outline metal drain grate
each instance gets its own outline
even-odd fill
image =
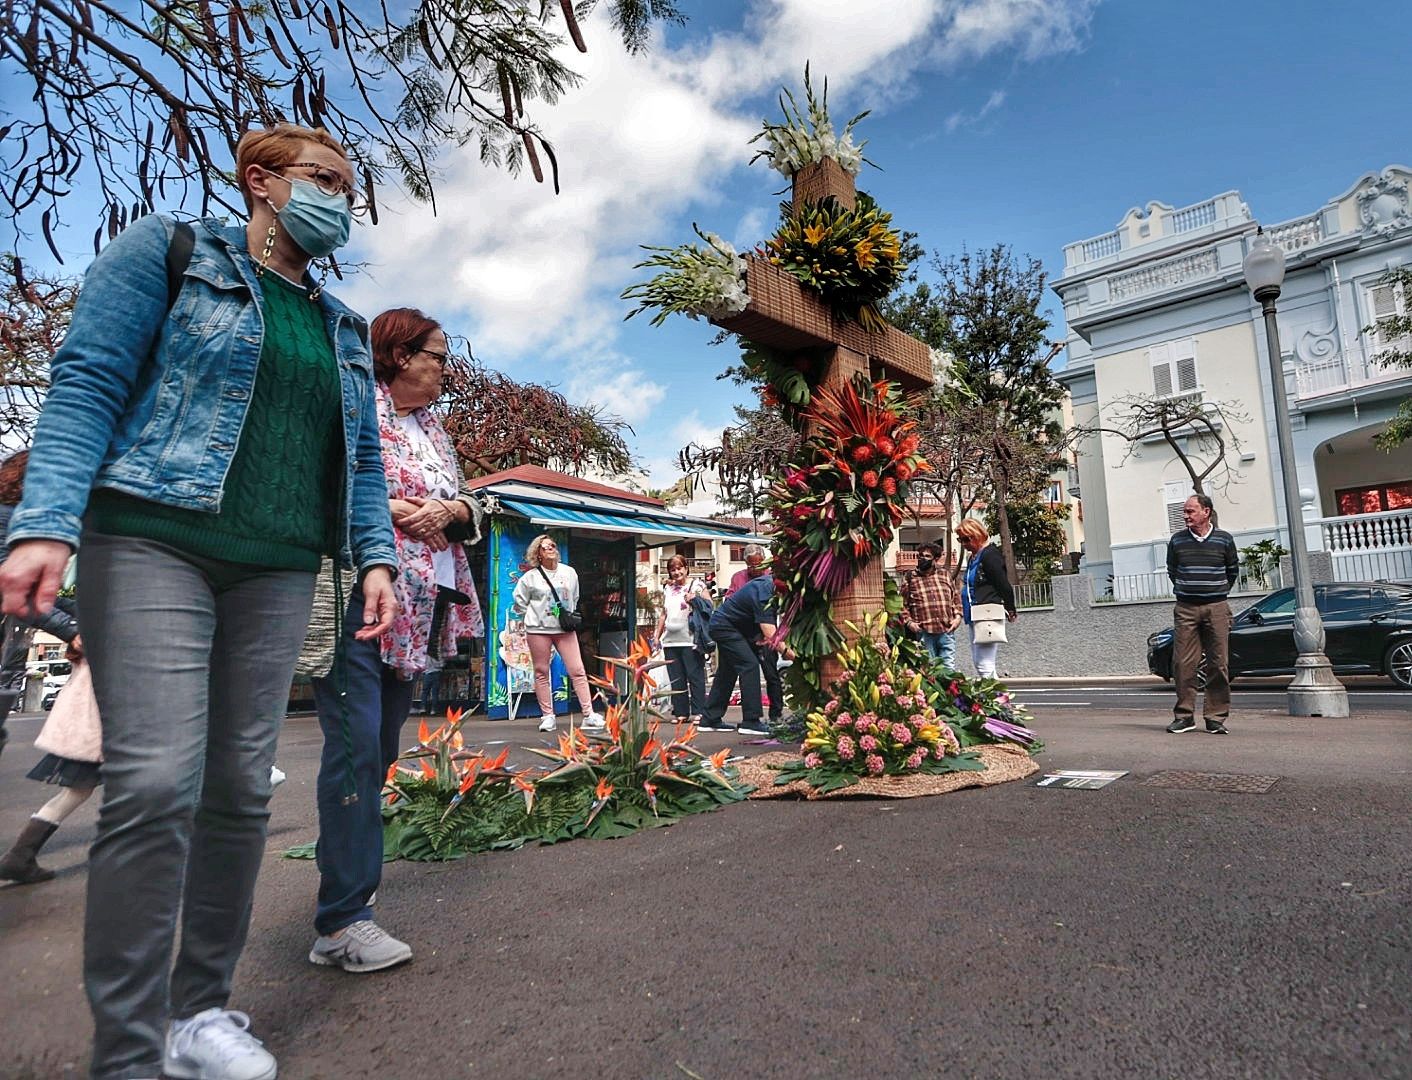
[[[1242,793],[1267,793],[1281,777],[1261,775],[1225,774],[1168,770],[1155,774],[1144,781],[1144,786],[1152,786],[1188,790],[1212,791]]]

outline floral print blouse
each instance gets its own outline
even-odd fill
[[[437,595],[436,570],[431,547],[394,528],[399,568],[393,585],[400,610],[390,630],[380,638],[381,660],[406,680],[434,665],[429,662],[430,633]],[[377,409],[389,499],[428,498],[427,475],[403,424],[399,422],[387,384],[377,384]],[[455,561],[455,590],[470,598],[470,603],[448,605],[436,653],[447,658],[455,654],[458,640],[484,636],[483,617],[463,544],[453,544],[450,549]],[[412,413],[437,449],[451,476],[460,475],[451,441],[440,422],[427,408]]]

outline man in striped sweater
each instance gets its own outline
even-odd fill
[[[1165,729],[1172,734],[1195,730],[1196,677],[1204,651],[1207,675],[1203,713],[1207,733],[1227,735],[1225,724],[1231,703],[1228,672],[1229,634],[1232,616],[1226,599],[1238,575],[1238,555],[1234,539],[1228,532],[1214,527],[1212,499],[1202,493],[1188,497],[1182,510],[1186,528],[1172,535],[1167,548],[1167,567],[1176,600],[1174,608],[1173,672],[1177,695],[1173,722]]]

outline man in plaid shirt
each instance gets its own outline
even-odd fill
[[[905,575],[901,588],[901,594],[904,606],[902,616],[903,625],[911,632],[918,635],[932,658],[941,660],[947,669],[954,670],[955,650],[955,632],[961,621],[961,608],[959,595],[950,574],[936,565],[943,551],[937,543],[925,542],[917,548],[917,567]]]

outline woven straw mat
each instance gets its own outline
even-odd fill
[[[820,795],[802,779],[783,786],[775,786],[776,770],[769,765],[785,765],[798,760],[797,755],[786,752],[769,752],[738,763],[741,779],[756,788],[749,796],[752,800],[804,796],[809,799],[854,797],[909,798],[941,794],[970,787],[990,786],[1027,777],[1038,771],[1039,767],[1025,750],[1017,746],[1000,744],[987,744],[966,749],[976,753],[985,766],[984,770],[934,774],[919,774],[897,777],[867,777],[850,786]]]

